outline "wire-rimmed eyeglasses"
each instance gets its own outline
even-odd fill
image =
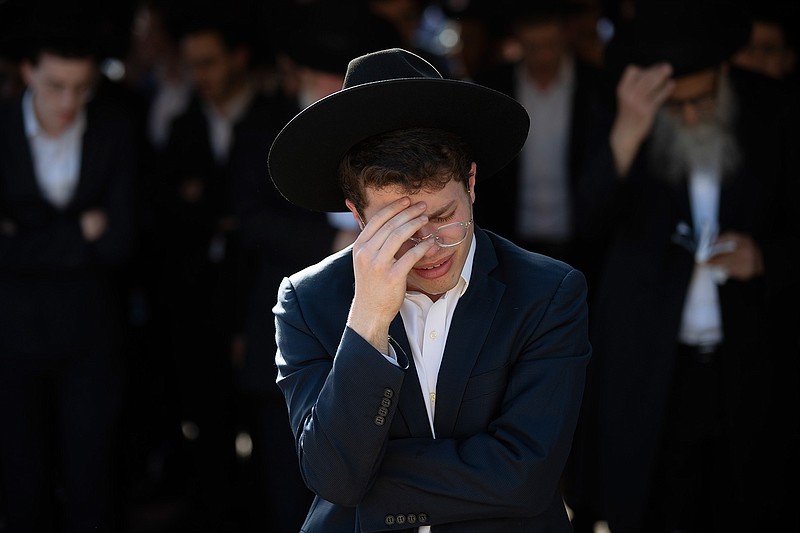
[[[432,233],[426,236],[420,238],[414,237],[408,239],[413,242],[415,246],[428,239],[433,238],[436,245],[443,248],[448,248],[460,245],[468,237],[469,227],[474,223],[472,218],[467,222],[460,222],[450,223],[439,227]]]

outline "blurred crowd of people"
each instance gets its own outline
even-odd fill
[[[353,0],[64,2],[0,1],[0,486],[0,531],[297,532],[313,497],[300,478],[284,400],[275,384],[273,307],[280,279],[350,244],[359,230],[352,218],[302,210],[286,201],[270,182],[266,159],[273,138],[298,111],[341,88],[348,60],[372,51],[399,46],[425,57],[446,77],[474,81],[512,96],[528,109],[532,129],[519,157],[479,191],[475,224],[583,270],[589,282],[593,356],[581,418],[562,486],[576,532],[590,532],[603,522],[615,533],[796,530],[798,403],[800,228],[800,142],[797,99],[798,10],[780,2],[541,0]]]

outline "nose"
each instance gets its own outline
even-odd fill
[[[692,126],[696,124],[699,120],[700,116],[696,105],[690,102],[684,102],[681,107],[681,116],[684,124],[688,126]]]
[[[75,112],[82,104],[84,100],[84,93],[79,89],[67,89],[62,92],[60,101],[61,105],[61,109],[67,112]]]
[[[421,227],[413,236],[413,238],[419,240],[423,240],[428,238],[432,238],[433,233],[436,231],[437,227],[435,224],[429,223]]]

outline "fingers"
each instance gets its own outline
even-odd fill
[[[674,83],[670,78],[672,71],[670,64],[660,64],[643,70],[638,84],[642,93],[650,97],[653,102],[657,102],[660,105],[669,94],[673,87]]]
[[[646,68],[630,65],[626,68],[618,85],[618,95],[624,101],[629,101],[652,108],[656,108],[664,102],[674,88],[674,82],[670,77],[672,73],[672,68],[669,64],[663,63]]]
[[[412,205],[408,197],[404,197],[395,201],[378,211],[369,221],[357,239],[359,246],[372,248],[377,250],[386,247],[394,256],[399,250],[429,219],[424,214],[427,205],[423,202],[418,202]]]
[[[609,138],[614,156],[616,170],[620,176],[625,176],[642,143],[650,131],[658,110],[674,89],[674,81],[670,79],[672,68],[667,64],[660,64],[644,69],[630,64],[625,70],[617,87],[617,114]]]
[[[707,264],[722,268],[727,272],[732,279],[747,281],[764,273],[764,265],[763,256],[757,244],[749,235],[732,232],[725,232],[718,237],[717,245],[724,249],[709,260]]]

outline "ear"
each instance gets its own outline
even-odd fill
[[[250,49],[246,46],[241,45],[234,48],[233,55],[234,61],[238,69],[242,70],[246,70],[249,64],[251,55]]]
[[[784,53],[783,63],[784,65],[784,70],[786,73],[793,72],[795,68],[797,55],[794,49],[787,49]]]
[[[471,165],[470,173],[467,184],[468,190],[472,203],[474,204],[476,196],[475,195],[476,171],[476,165],[474,161]]]
[[[363,230],[365,225],[355,205],[348,199],[345,200],[346,205],[352,214],[356,222],[361,230]]]
[[[30,86],[32,82],[34,73],[34,67],[28,59],[21,61],[20,68],[20,74],[26,86]]]

